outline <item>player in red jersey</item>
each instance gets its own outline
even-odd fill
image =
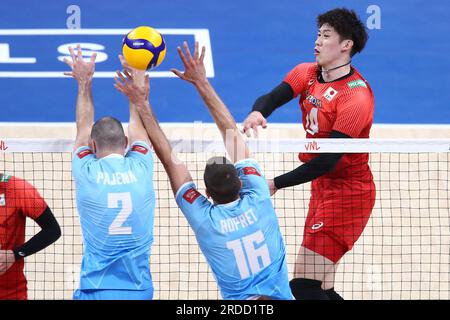
[[[276,109],[299,95],[299,102],[302,113],[302,120],[307,138],[368,138],[373,120],[374,104],[374,96],[368,83],[350,63],[353,55],[363,50],[368,37],[365,27],[354,11],[343,9],[334,9],[318,16],[317,23],[319,29],[314,48],[316,63],[304,63],[298,65],[288,73],[283,82],[267,94],[257,99],[250,114],[244,122],[244,132],[248,135],[259,126],[267,127],[266,118]],[[292,171],[268,181],[272,194],[280,189],[312,181],[309,209],[304,228],[303,242],[298,254],[294,272],[294,278],[290,283],[292,291],[296,299],[327,299],[339,300],[343,298],[334,290],[334,277],[339,260],[351,249],[363,231],[372,211],[375,200],[375,187],[371,171],[368,165],[368,154],[327,154],[299,154],[302,165]]]
[[[50,209],[34,187],[26,181],[17,177],[11,176],[4,173],[0,175],[0,300],[4,299],[27,300],[27,282],[23,271],[24,267],[24,258],[45,248],[57,240],[61,234],[60,228]],[[42,230],[25,243],[25,223],[26,217],[35,220]]]

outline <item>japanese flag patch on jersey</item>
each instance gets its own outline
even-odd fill
[[[195,188],[190,188],[183,194],[183,198],[188,202],[191,204],[201,195]]]
[[[147,154],[148,150],[146,147],[139,145],[134,145],[131,150],[134,151],[144,154],[144,155]]]
[[[0,206],[6,206],[6,203],[5,194],[0,194]]]
[[[336,95],[339,92],[335,90],[335,89],[330,86],[326,91],[324,95],[322,95],[326,98],[325,99],[330,102]]]
[[[243,170],[244,175],[254,175],[261,176],[259,172],[258,172],[256,168],[252,167],[244,167]]]

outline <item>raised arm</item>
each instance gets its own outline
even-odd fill
[[[253,129],[254,136],[258,138],[258,127],[267,128],[267,122],[266,118],[276,109],[285,104],[294,98],[293,90],[289,84],[285,82],[282,82],[270,92],[264,95],[259,97],[255,102],[253,106],[252,111],[247,117],[244,121],[243,126],[243,131],[246,135],[250,137]]]
[[[92,80],[95,70],[95,65],[96,53],[93,53],[88,63],[83,60],[80,44],[77,47],[77,54],[75,55],[73,48],[69,46],[69,49],[72,61],[65,59],[64,61],[69,65],[73,72],[64,72],[65,75],[71,76],[77,80],[78,86],[78,92],[76,106],[76,122],[77,132],[74,147],[74,151],[81,146],[88,146],[92,124],[93,126],[94,114],[94,108],[92,96]]]
[[[114,86],[121,92],[129,98],[131,104],[135,105],[150,139],[156,154],[162,163],[168,175],[174,195],[184,183],[192,181],[192,177],[186,167],[177,157],[172,151],[172,147],[161,128],[155,116],[148,100],[149,92],[149,77],[145,76],[145,86],[139,85],[137,80],[126,70],[123,73],[117,72],[119,78],[115,78],[116,82]]]
[[[129,107],[130,115],[128,127],[128,134],[129,144],[132,145],[136,141],[143,141],[150,145],[150,142],[145,128],[142,122],[136,107],[129,98]],[[123,67],[123,69],[128,71],[132,76],[134,80],[141,87],[145,86],[145,71],[136,69],[131,67],[126,61],[122,55],[119,55],[119,59]],[[145,99],[148,100],[148,95]]]
[[[226,149],[232,161],[235,162],[250,157],[250,152],[241,135],[236,125],[236,122],[226,106],[222,101],[206,77],[206,73],[203,61],[205,53],[205,47],[203,47],[199,57],[199,53],[198,42],[195,43],[195,47],[194,56],[191,55],[187,42],[183,42],[185,53],[179,46],[177,49],[185,69],[184,73],[176,69],[171,69],[179,78],[193,84],[199,93],[209,110],[220,131],[224,141]]]

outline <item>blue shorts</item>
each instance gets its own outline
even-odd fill
[[[74,292],[73,297],[74,300],[152,300],[153,296],[153,288],[143,290],[123,290],[105,289],[101,290],[93,289],[82,290],[78,289]]]

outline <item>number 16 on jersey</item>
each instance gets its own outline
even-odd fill
[[[241,279],[246,279],[252,274],[254,274],[271,263],[268,247],[265,241],[263,232],[261,230],[249,235],[226,243],[228,249],[233,251],[240,274]],[[255,244],[260,246],[256,249]]]

